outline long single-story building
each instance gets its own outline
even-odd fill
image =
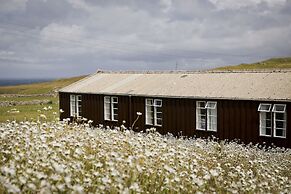
[[[154,127],[162,134],[170,133],[177,135],[203,137],[214,136],[220,139],[238,139],[245,143],[261,143],[272,144],[282,147],[291,147],[291,71],[284,70],[278,71],[204,72],[98,72],[59,90],[60,108],[65,111],[61,115],[61,119],[77,116],[81,116],[93,120],[93,124],[102,124],[106,126],[121,126],[124,120],[126,127],[130,127],[137,118],[137,112],[143,113],[135,124],[133,130],[139,131],[148,128]]]

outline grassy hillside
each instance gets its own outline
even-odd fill
[[[41,114],[45,113],[47,116],[47,120],[51,120],[58,117],[59,108],[57,90],[72,83],[81,79],[86,76],[80,76],[76,77],[68,78],[64,79],[60,79],[48,82],[39,83],[23,85],[11,86],[0,86],[0,122],[5,122],[8,120],[15,120],[19,121],[26,120],[36,120],[39,116]]]
[[[284,58],[274,58],[260,62],[255,63],[251,64],[243,64],[231,66],[226,66],[217,68],[214,70],[246,70],[265,69],[291,69],[291,57],[288,57]]]
[[[58,89],[68,85],[85,77],[86,76],[79,76],[77,77],[68,78],[64,79],[60,79],[48,82],[37,83],[31,84],[22,85],[12,86],[0,86],[0,94],[44,94],[53,92]]]

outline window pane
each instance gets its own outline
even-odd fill
[[[274,104],[273,109],[272,111],[275,112],[284,113],[286,108],[286,105],[284,104]]]
[[[153,117],[149,116],[147,116],[146,120],[146,124],[153,125]]]
[[[271,136],[272,123],[271,118],[271,112],[260,112],[260,135],[267,136]]]
[[[281,129],[276,129],[276,133],[275,131],[276,135],[277,136],[281,136],[282,138],[283,134],[283,130]]]
[[[162,112],[162,108],[160,107],[155,107],[157,112]]]
[[[154,102],[155,106],[154,104],[154,124],[157,125],[162,125],[162,100],[159,99],[155,99]]]
[[[82,97],[81,95],[77,95],[77,100],[80,101],[81,101]]]
[[[153,107],[151,106],[146,106],[146,110],[148,113],[152,113],[153,111]]]
[[[156,99],[154,100],[155,106],[160,107],[162,106],[162,100],[158,99]]]
[[[76,110],[75,103],[73,102],[71,102],[70,113],[72,114],[69,116],[75,116],[76,112]]]
[[[267,112],[269,112],[271,109],[271,104],[267,104],[261,103],[258,108],[258,111]]]
[[[112,97],[112,102],[114,103],[118,103],[118,98],[116,97]]]
[[[286,113],[276,112],[274,114],[274,133],[276,137],[286,137]],[[275,111],[277,111],[279,110],[275,108]]]
[[[75,97],[77,96],[73,95],[70,95],[70,116],[75,116],[76,112],[76,106]]]
[[[111,111],[110,110],[110,97],[104,97],[104,119],[106,120],[110,120]]]
[[[203,101],[197,101],[196,104],[196,129],[202,130],[206,130],[206,111],[205,107],[206,103]]]
[[[274,113],[274,116],[275,128],[281,128],[286,129],[286,126],[285,113]]]
[[[117,121],[118,119],[118,104],[117,103],[113,103],[112,106],[112,112],[113,116],[112,120],[113,120]]]
[[[208,109],[207,112],[207,119],[208,117],[207,123],[208,121],[207,126],[208,126],[207,130],[212,131],[217,131],[217,110],[215,109]]]
[[[200,119],[200,129],[206,129],[206,116],[201,116]]]
[[[157,119],[160,118],[162,118],[162,113],[158,112],[157,115]]]
[[[205,121],[202,120],[200,123],[200,128],[198,129],[204,129],[205,130],[206,129],[206,125]]]
[[[117,122],[118,118],[118,114],[114,114],[113,116],[113,120],[116,120]]]
[[[286,122],[282,121],[276,121],[276,128],[284,128],[284,123]]]
[[[217,103],[213,101],[208,101],[206,104],[205,108],[212,109],[216,109],[216,105]]]
[[[109,96],[105,96],[104,98],[104,102],[109,103],[110,103],[110,97]]]
[[[208,109],[207,112],[208,110],[208,115],[211,116],[212,116],[216,117],[217,115],[217,110],[215,109]]]
[[[116,121],[118,120],[118,97],[111,97],[111,120]]]
[[[146,99],[146,105],[153,105],[153,99]]]
[[[265,134],[271,136],[271,128],[265,128]]]
[[[82,110],[81,106],[82,107],[81,105],[82,103],[81,104],[82,100],[81,102],[82,98],[81,99],[82,96],[81,95],[77,95],[76,98],[77,99],[76,104],[77,107],[76,112],[76,116],[81,116]]]
[[[157,119],[157,123],[155,124],[159,125],[162,125],[162,119]]]
[[[197,104],[196,104],[198,108],[205,108],[206,102],[204,101],[197,101]]]
[[[153,106],[149,105],[147,105],[146,108],[146,124],[148,124],[152,125],[153,123]]]
[[[267,127],[271,128],[271,124],[272,124],[271,120],[266,120],[265,125],[265,127]]]
[[[266,115],[266,119],[271,121],[272,117],[271,119],[272,116],[270,115],[272,115],[271,112],[267,112]]]
[[[217,125],[214,123],[209,123],[208,129],[206,130],[211,131],[217,131]]]
[[[275,113],[276,115],[276,120],[285,120],[284,116],[286,115],[283,113]]]
[[[263,127],[265,128],[261,128],[261,135],[271,136],[271,128],[267,128]]]
[[[205,109],[199,109],[198,113],[199,112],[198,114],[202,115],[206,115],[207,110]]]

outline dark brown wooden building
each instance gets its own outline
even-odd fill
[[[157,128],[157,131],[163,134],[170,133],[177,135],[205,137],[213,135],[221,139],[238,139],[245,143],[261,143],[274,144],[281,147],[291,147],[291,71],[262,71],[260,72],[149,72],[145,73],[129,72],[100,72],[87,77],[59,91],[60,107],[65,112],[61,114],[61,119],[76,116],[81,116],[94,121],[94,124],[102,124],[106,126],[121,126],[124,120],[126,127],[130,127],[138,116],[137,112],[143,113],[134,125],[134,130],[138,131],[153,127]]]

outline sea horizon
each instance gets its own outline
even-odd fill
[[[10,86],[26,84],[38,83],[43,82],[50,81],[58,78],[0,78],[0,86]]]

